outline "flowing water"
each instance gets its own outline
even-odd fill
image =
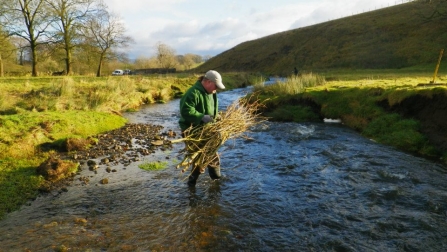
[[[247,139],[230,140],[220,149],[223,179],[212,182],[206,173],[201,175],[195,188],[187,188],[185,181],[186,176],[174,167],[181,157],[175,157],[184,144],[177,144],[172,150],[160,151],[128,166],[117,165],[115,174],[99,169],[96,174],[85,168],[79,176],[90,176],[90,183],[86,185],[76,179],[66,192],[55,192],[40,197],[7,216],[0,224],[0,251],[103,251],[447,251],[447,188],[445,167],[376,143],[339,124],[311,123],[268,123],[254,128]],[[138,112],[125,115],[132,123],[153,123],[178,131],[178,100],[170,103],[147,106]],[[137,165],[155,160],[169,162],[168,168],[161,171],[143,171]],[[242,89],[219,94],[222,110],[246,91]],[[109,184],[100,184],[99,179],[109,178]]]

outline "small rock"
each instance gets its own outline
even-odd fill
[[[155,140],[157,141],[152,141],[151,144],[157,146],[163,145],[164,143],[164,141],[162,140]]]
[[[93,166],[97,164],[94,160],[88,160],[87,163],[88,166]]]
[[[75,218],[75,223],[80,224],[86,224],[88,221],[84,218]]]
[[[58,226],[58,223],[55,221],[52,222],[48,224],[43,225],[43,228],[48,228]]]
[[[70,250],[64,245],[61,245],[55,249],[55,251],[60,252],[66,252]]]

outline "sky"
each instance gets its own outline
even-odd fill
[[[125,50],[131,60],[141,57],[148,58],[155,55],[157,43],[164,43],[174,50],[177,55],[183,55],[189,53],[205,56],[215,56],[243,42],[260,38],[280,32],[308,26],[344,17],[408,2],[408,0],[257,0],[121,0],[105,0],[110,12],[117,14],[123,21],[127,31],[126,35],[132,36],[134,42]]]

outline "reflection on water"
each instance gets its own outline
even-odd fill
[[[181,145],[170,152],[160,152],[144,158],[141,162],[171,158],[172,165],[166,170],[149,172],[139,169],[136,163],[126,167],[118,165],[116,173],[110,174],[101,170],[95,175],[87,169],[81,172],[83,176],[92,176],[89,186],[76,182],[65,193],[42,196],[0,222],[0,251],[51,251],[65,248],[69,251],[362,251],[444,251],[447,247],[446,225],[447,195],[446,172],[442,166],[377,144],[340,125],[326,124],[267,123],[254,129],[250,134],[251,139],[241,139],[227,142],[221,151],[223,179],[213,182],[205,175],[200,176],[196,189],[186,187],[185,176],[175,169],[175,155]],[[131,122],[145,122],[164,125],[177,131],[178,101],[150,106],[137,113],[126,115]],[[220,94],[223,107],[242,94],[238,91]],[[96,182],[106,175],[110,184],[102,185]]]

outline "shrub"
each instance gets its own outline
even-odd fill
[[[305,74],[297,76],[290,76],[282,81],[278,81],[277,83],[270,85],[255,85],[255,92],[265,93],[269,93],[275,95],[294,95],[302,93],[306,90],[306,88],[319,86],[325,83],[325,78],[315,74],[309,73],[310,74]]]

